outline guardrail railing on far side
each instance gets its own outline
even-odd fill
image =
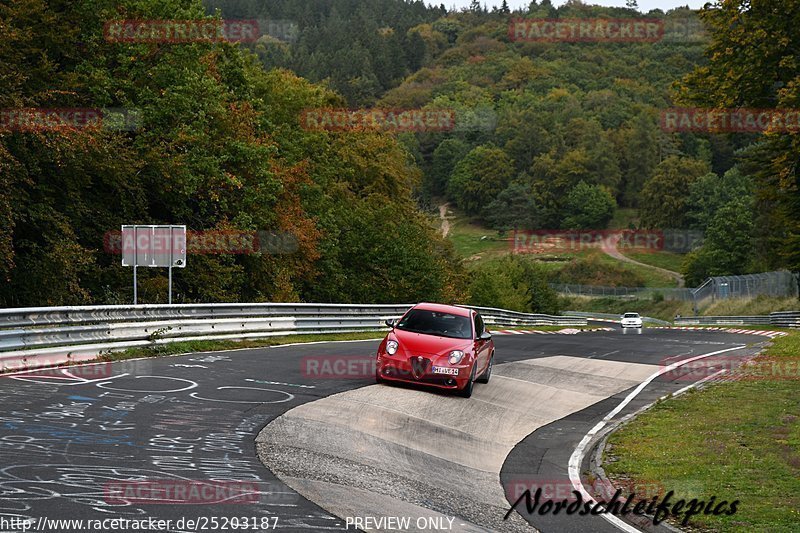
[[[386,330],[385,320],[400,318],[411,304],[372,305],[280,303],[264,304],[228,304],[103,306],[12,309],[0,309],[0,370],[35,368],[92,359],[104,352],[183,341],[212,340],[241,340],[283,335],[364,332]],[[478,308],[489,326],[586,325],[585,319],[537,314],[529,314],[490,308]]]

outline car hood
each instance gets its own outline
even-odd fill
[[[407,353],[416,354],[440,354],[454,350],[465,350],[472,345],[472,339],[459,339],[416,333],[395,329],[392,333],[399,343],[401,350]]]

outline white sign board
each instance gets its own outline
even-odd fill
[[[123,225],[121,237],[122,255],[122,266],[145,267],[165,267],[186,268],[187,249],[186,226],[170,225]]]

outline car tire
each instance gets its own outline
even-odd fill
[[[494,353],[492,353],[486,370],[484,372],[477,380],[478,384],[479,383],[485,384],[489,382],[492,373]]]
[[[472,395],[474,387],[475,377],[477,366],[474,365],[469,379],[467,383],[464,387],[458,391],[459,395],[465,398],[470,398]]]
[[[381,377],[380,372],[376,370],[375,379],[377,384],[381,384],[385,382],[385,380]]]

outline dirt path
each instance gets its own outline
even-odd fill
[[[447,209],[450,203],[446,203],[439,206],[439,214],[442,221],[441,227],[442,235],[443,237],[447,237],[449,233],[450,229],[450,222],[446,217],[447,213]]]
[[[617,249],[617,245],[620,235],[615,238],[610,238],[605,240],[603,246],[601,247],[602,251],[611,257],[620,261],[636,265],[658,271],[675,279],[678,283],[678,287],[685,288],[685,278],[679,273],[651,265],[639,262],[624,255]]]

